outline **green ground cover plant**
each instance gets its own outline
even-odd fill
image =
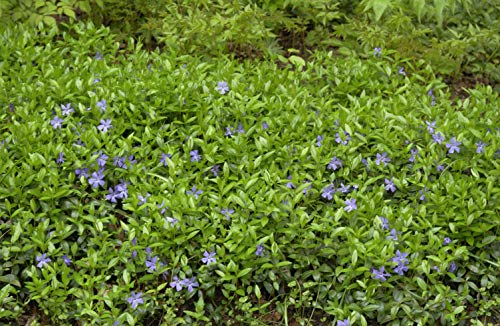
[[[62,31],[54,27],[38,31],[20,26],[1,30],[0,58],[0,320],[15,324],[164,325],[292,325],[485,325],[499,320],[500,115],[498,94],[489,86],[480,85],[467,90],[468,98],[452,100],[452,93],[427,62],[407,59],[393,50],[378,46],[352,57],[338,57],[329,51],[317,51],[306,61],[297,56],[261,62],[240,61],[163,51],[144,51],[141,44],[129,39],[124,49],[108,29],[78,22]]]

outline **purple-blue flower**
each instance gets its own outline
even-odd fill
[[[456,140],[455,137],[452,137],[449,143],[446,143],[446,147],[447,147],[449,151],[447,152],[450,153],[450,154],[455,152],[459,153],[460,151],[460,146],[462,143]]]
[[[100,52],[96,52],[95,57],[94,56],[95,60],[102,60],[103,58]]]
[[[87,168],[79,168],[75,169],[75,174],[77,177],[81,177],[83,176],[84,178],[88,178],[89,174],[88,176],[89,169]]]
[[[101,170],[100,170],[96,172],[93,172],[91,176],[88,181],[89,181],[89,183],[92,187],[93,188],[98,188],[99,186],[103,186],[105,185],[104,176]]]
[[[384,167],[385,166],[391,161],[391,159],[387,157],[387,153],[385,152],[381,154],[377,153],[376,155],[376,159],[375,161],[377,165],[381,165],[379,164],[384,163]]]
[[[447,245],[451,243],[452,241],[449,237],[445,237],[443,241],[444,245]]]
[[[394,241],[398,241],[398,239],[397,232],[395,228],[392,228],[390,232],[390,235],[385,238],[390,239]]]
[[[55,117],[50,122],[50,124],[54,127],[52,128],[57,129],[61,127],[64,120],[60,118],[57,116]]]
[[[121,157],[117,156],[113,158],[113,166],[119,167],[120,168],[127,169],[126,163],[126,159],[125,157]]]
[[[218,165],[214,165],[210,170],[213,174],[216,177],[220,171],[220,166]]]
[[[214,252],[210,252],[205,251],[203,255],[205,257],[201,259],[203,263],[207,264],[205,265],[210,265],[212,263],[216,263],[216,259],[215,257],[216,253]]]
[[[195,186],[193,186],[191,190],[186,191],[186,194],[191,195],[192,195],[197,199],[199,198],[199,194],[200,195],[204,192],[201,190],[197,190],[197,187]]]
[[[105,99],[102,100],[97,102],[97,106],[101,112],[105,112],[107,108],[107,103]]]
[[[162,153],[161,155],[160,162],[161,163],[165,166],[167,166],[168,165],[167,158],[171,158],[171,154]]]
[[[434,134],[434,129],[436,125],[436,121],[431,122],[425,121],[425,122],[427,126],[427,130],[430,134]]]
[[[183,284],[186,288],[187,287],[188,292],[193,292],[195,287],[197,287],[199,286],[198,282],[197,282],[195,277],[191,277],[193,278],[186,278],[182,280],[182,286]]]
[[[98,153],[100,154],[99,157],[97,159],[98,166],[101,168],[103,168],[106,164],[107,159],[109,158],[108,155],[105,154],[101,152]]]
[[[102,119],[100,120],[100,124],[97,128],[103,133],[107,133],[108,130],[112,127],[111,123],[111,119]]]
[[[338,191],[345,194],[345,193],[349,193],[350,189],[351,186],[349,185],[344,185],[342,182],[340,186],[337,190]]]
[[[488,145],[487,144],[481,141],[479,141],[475,144],[476,148],[476,152],[477,154],[482,153],[484,153],[484,147]]]
[[[324,188],[321,196],[324,198],[329,199],[327,200],[332,200],[333,196],[333,195],[335,192],[334,186],[331,184]]]
[[[147,202],[147,200],[150,196],[149,192],[148,194],[147,192],[145,196],[139,195],[138,196],[139,201],[138,202],[138,206],[141,206]]]
[[[376,56],[380,57],[382,55],[382,51],[380,47],[375,47],[374,50],[374,56]]]
[[[199,162],[201,159],[201,155],[200,155],[198,150],[193,150],[189,152],[191,153],[190,154],[191,158],[190,157],[191,162]]]
[[[263,245],[262,244],[258,244],[256,247],[255,255],[262,257],[264,254],[264,249],[265,249]]]
[[[143,304],[144,303],[142,297],[142,292],[139,292],[137,293],[133,291],[132,293],[131,291],[131,295],[127,300],[128,303],[132,305],[131,306],[134,310],[139,304]]]
[[[339,320],[338,322],[337,320],[337,326],[350,326],[350,324],[349,319],[344,319],[343,321]]]
[[[444,140],[445,139],[443,135],[439,132],[435,133],[437,134],[432,134],[433,141],[439,144],[441,144]]]
[[[232,128],[231,126],[227,126],[226,129],[225,136],[229,137],[232,136]]]
[[[335,140],[338,144],[347,145],[351,138],[349,133],[348,133],[344,131],[344,134],[346,139],[344,141],[341,137],[339,132],[337,132],[335,136]]]
[[[406,72],[404,71],[404,67],[400,67],[398,71],[398,74],[405,76],[406,76]]]
[[[182,290],[183,285],[183,281],[178,278],[178,276],[174,276],[172,282],[169,283],[170,287],[175,288],[178,292]]]
[[[230,215],[232,215],[235,211],[232,209],[225,208],[221,210],[220,213],[225,216],[229,221],[230,219]]]
[[[63,163],[64,163],[65,159],[64,161],[64,153],[62,152],[60,152],[57,159],[56,158],[56,163],[59,165]]]
[[[317,139],[316,146],[319,147],[323,144],[321,143],[324,139],[324,137],[320,135],[321,136],[317,136],[316,141]]]
[[[389,223],[387,218],[380,216],[379,217],[379,218],[382,224],[382,229],[386,230],[389,229]]]
[[[240,133],[241,134],[245,132],[245,131],[242,124],[239,124],[237,130],[236,128],[236,132]]]
[[[227,93],[230,90],[226,81],[220,81],[217,86],[216,88],[219,93],[223,95]]]
[[[385,272],[385,268],[383,265],[379,270],[372,268],[371,271],[375,279],[378,279],[382,281],[386,281],[386,277],[389,277],[390,275],[390,274]]]
[[[65,104],[67,105],[61,105],[62,113],[62,115],[70,115],[73,111],[74,113],[74,109],[72,107],[71,109],[71,104],[69,103]]]
[[[411,156],[409,160],[410,162],[414,163],[415,159],[418,154],[418,150],[417,148],[413,148],[410,150]]]
[[[356,200],[356,199],[352,198],[354,199],[347,199],[345,202],[346,206],[344,208],[345,211],[350,212],[357,209]]]
[[[147,262],[145,262],[147,269],[148,267],[148,272],[151,273],[157,270],[157,263],[158,257],[156,256],[153,257],[145,261]]]
[[[51,260],[50,258],[46,257],[48,255],[45,253],[36,257],[36,261],[38,262],[37,267],[40,268],[41,268],[48,264]]]
[[[266,122],[263,122],[262,125],[262,129],[266,130],[267,128],[268,130],[269,126]]]
[[[386,178],[384,181],[385,183],[385,190],[387,191],[391,191],[393,194],[396,190],[396,187],[394,183],[393,184],[392,180]]]
[[[335,156],[334,156],[330,162],[329,163],[327,167],[329,169],[334,171],[342,167],[342,161]]]
[[[398,264],[408,264],[408,261],[406,257],[408,256],[408,253],[406,252],[401,253],[400,250],[397,250],[396,252],[396,256],[391,259],[392,261]]]
[[[449,266],[449,272],[453,273],[454,272],[456,271],[457,267],[456,263],[455,262],[451,262]]]
[[[64,262],[67,266],[70,266],[71,262],[72,262],[70,258],[67,255],[63,255],[62,258]]]

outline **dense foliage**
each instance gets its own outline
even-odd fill
[[[76,23],[63,34],[56,27],[37,32],[20,27],[1,31],[0,154],[0,319],[13,322],[23,320],[34,312],[36,322],[74,325],[76,321],[92,324],[207,324],[334,323],[341,325],[481,324],[495,319],[499,312],[500,125],[499,97],[489,85],[468,90],[469,98],[452,100],[449,89],[422,60],[416,64],[381,46],[345,59],[320,50],[305,61],[299,57],[256,63],[144,50],[131,39],[123,49],[108,29]]]

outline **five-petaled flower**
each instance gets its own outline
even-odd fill
[[[349,319],[344,319],[343,321],[341,320],[337,321],[337,326],[350,326],[350,324]]]
[[[477,154],[482,153],[484,153],[484,147],[488,145],[487,144],[481,141],[479,141],[475,144],[476,146],[476,152]]]
[[[389,155],[385,152],[381,154],[379,153],[376,154],[376,159],[375,161],[377,165],[381,165],[379,164],[384,163],[384,167],[385,166],[392,160],[386,156]]]
[[[50,122],[50,123],[53,127],[55,129],[61,128],[62,124],[64,120],[60,118],[57,116],[55,117]]]
[[[107,108],[107,103],[105,99],[102,100],[97,102],[97,106],[101,112],[105,112]]]
[[[196,186],[193,186],[191,190],[186,191],[186,194],[191,195],[192,195],[197,199],[199,198],[199,194],[200,196],[203,192],[202,190],[198,190]]]
[[[330,162],[329,163],[327,167],[327,168],[335,171],[341,167],[342,167],[342,161],[335,156],[334,156]]]
[[[376,56],[380,57],[382,55],[382,51],[380,47],[375,47],[374,50],[374,56]]]
[[[262,257],[264,254],[264,249],[265,249],[263,245],[262,244],[258,244],[256,247],[255,255]]]
[[[384,181],[385,183],[385,187],[386,191],[391,191],[393,194],[396,190],[396,187],[394,183],[393,184],[392,180],[386,178]]]
[[[334,186],[331,184],[324,188],[321,196],[324,198],[329,199],[327,200],[332,200],[333,196],[333,195],[335,192]]]
[[[193,162],[199,162],[201,159],[201,155],[200,155],[198,150],[193,150],[191,151],[190,152],[190,157],[191,155],[190,161]]]
[[[449,151],[447,152],[450,153],[450,154],[455,152],[459,153],[460,151],[460,146],[462,143],[456,140],[455,137],[452,137],[449,143],[446,143],[446,147],[447,147]]]
[[[134,310],[139,304],[143,304],[144,302],[142,298],[142,292],[139,292],[137,293],[133,291],[132,293],[131,291],[131,295],[127,300],[128,303],[132,305],[131,306]]]
[[[103,133],[107,133],[108,130],[112,127],[111,124],[111,119],[102,119],[100,120],[100,124],[97,128]]]
[[[61,105],[62,113],[62,115],[70,115],[73,111],[74,113],[74,109],[72,107],[71,109],[71,104],[69,103],[65,104],[67,105]]]
[[[212,263],[216,263],[216,259],[215,257],[216,253],[214,252],[209,252],[205,251],[203,255],[205,257],[201,259],[203,263],[207,264],[205,265],[210,265]]]
[[[357,209],[356,200],[356,199],[352,198],[354,199],[347,199],[345,202],[346,206],[344,208],[345,211],[350,212]]]
[[[372,268],[371,271],[375,279],[378,279],[382,281],[386,281],[386,277],[389,277],[390,275],[390,274],[385,272],[385,268],[383,265],[379,270]]]
[[[48,264],[51,260],[50,258],[46,257],[48,255],[45,253],[36,257],[36,261],[38,262],[37,267],[40,268],[41,268]]]
[[[228,84],[224,81],[219,81],[217,86],[216,88],[219,93],[223,95],[230,91]]]
[[[70,265],[72,261],[66,254],[62,256],[62,258],[64,262],[67,266],[71,266]]]

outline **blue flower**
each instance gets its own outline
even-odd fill
[[[61,128],[62,124],[64,120],[60,118],[57,115],[55,118],[50,121],[50,123],[53,127],[55,129]]]
[[[450,153],[450,154],[455,152],[459,153],[460,151],[460,146],[462,143],[456,140],[455,141],[455,137],[452,137],[449,143],[446,143],[446,147],[449,149],[448,153]]]
[[[391,161],[391,159],[387,157],[387,153],[385,152],[381,154],[377,153],[376,155],[376,159],[375,161],[377,165],[380,165],[380,163],[384,163],[384,167],[385,166]]]
[[[433,141],[439,144],[441,144],[444,139],[445,139],[443,135],[439,132],[437,133],[432,135]]]
[[[107,133],[108,130],[112,127],[111,123],[111,119],[102,119],[100,120],[100,124],[97,128],[103,133]]]
[[[341,167],[342,167],[342,161],[335,156],[334,156],[330,162],[329,163],[327,167],[327,168],[335,171]]]
[[[449,272],[454,273],[456,271],[457,267],[456,263],[455,262],[451,262],[449,266]]]
[[[230,91],[228,84],[224,81],[219,81],[216,90],[220,92],[219,93],[223,95]]]
[[[131,306],[134,310],[139,304],[143,304],[144,303],[142,297],[142,292],[135,293],[134,291],[130,293],[132,294],[131,295],[127,300],[128,303],[132,305]]]
[[[104,176],[101,170],[92,173],[91,178],[88,179],[89,183],[92,187],[93,188],[98,188],[99,186],[103,186],[105,185],[105,181],[103,180]]]
[[[389,277],[390,275],[390,274],[385,272],[385,267],[383,266],[378,270],[377,270],[373,268],[371,270],[372,273],[374,278],[382,281],[386,281],[386,277]]]
[[[340,192],[346,194],[344,193],[349,193],[351,185],[350,187],[350,185],[346,185],[346,187],[342,182],[341,185],[337,190]]]
[[[265,249],[263,245],[262,244],[258,244],[256,248],[255,255],[262,257],[264,254],[264,249]]]
[[[157,262],[158,258],[159,257],[155,256],[150,259],[146,260],[146,263],[145,263],[149,273],[153,272],[157,270]]]
[[[190,154],[191,158],[190,157],[191,162],[199,162],[201,159],[201,155],[200,155],[198,150],[193,150],[189,152],[191,153]]]
[[[345,211],[350,212],[357,209],[356,200],[357,199],[349,199],[345,201],[346,206],[344,208]]]
[[[390,239],[394,241],[398,241],[398,239],[397,232],[395,228],[393,228],[392,230],[391,228],[390,235],[385,238]]]
[[[405,76],[406,76],[406,72],[404,71],[404,67],[400,67],[398,71],[398,74]]]
[[[374,50],[374,56],[380,57],[382,55],[382,51],[380,47],[375,47]]]
[[[164,166],[167,166],[168,165],[167,158],[171,158],[171,154],[162,153],[161,155],[160,162],[161,164],[162,162]]]
[[[67,105],[61,105],[62,113],[62,115],[70,115],[73,111],[74,113],[74,109],[72,107],[71,109],[71,104],[69,103],[65,104]]]
[[[216,177],[220,171],[220,166],[218,165],[214,165],[210,170],[213,174]]]
[[[477,154],[482,153],[484,153],[484,147],[488,145],[487,144],[481,141],[479,141],[475,144],[476,146],[476,152]]]
[[[425,122],[427,126],[427,131],[431,134],[433,134],[435,130],[434,129],[436,125],[436,121],[431,122],[425,121]]]
[[[186,194],[191,195],[192,195],[197,199],[199,198],[199,194],[200,195],[204,192],[201,190],[197,190],[197,187],[195,186],[193,186],[191,190],[186,191]]]
[[[388,219],[384,217],[380,216],[379,217],[379,218],[382,224],[382,229],[386,230],[390,228],[389,227]]]
[[[393,184],[392,180],[386,178],[384,181],[385,183],[385,187],[386,191],[391,191],[393,194],[396,190],[396,187],[394,183]]]
[[[186,286],[189,293],[194,291],[194,287],[198,287],[199,286],[198,282],[197,282],[195,277],[191,277],[193,278],[186,278],[182,280],[182,285]]]
[[[215,257],[216,253],[214,252],[210,252],[205,251],[203,255],[205,257],[201,259],[203,263],[207,264],[205,265],[210,265],[212,263],[216,263],[216,259]]]
[[[56,158],[56,163],[59,165],[63,163],[64,163],[65,159],[64,161],[64,153],[62,152],[60,152],[57,159]]]
[[[63,255],[62,258],[64,262],[67,266],[71,266],[70,265],[72,262],[70,258],[66,255]]]
[[[102,100],[97,102],[97,106],[101,112],[105,112],[107,108],[107,103],[105,99]]]
[[[350,326],[350,324],[349,319],[344,319],[343,321],[339,320],[338,322],[337,320],[337,326]]]
[[[316,141],[317,139],[316,146],[319,147],[323,144],[321,143],[324,139],[324,137],[320,135],[321,136],[317,136]]]
[[[444,245],[447,245],[451,243],[452,241],[449,237],[445,237],[443,241]]]
[[[45,253],[36,257],[36,261],[38,262],[37,267],[40,268],[44,267],[46,265],[50,262],[51,262],[51,259],[46,257],[48,255]]]
[[[178,292],[182,290],[183,286],[183,281],[178,278],[178,276],[174,276],[172,282],[169,283],[170,287],[175,288]]]
[[[139,195],[138,198],[139,199],[138,206],[141,206],[147,202],[147,200],[150,196],[149,192],[148,194],[147,192],[145,196]]]
[[[332,201],[333,195],[335,192],[334,186],[331,183],[330,185],[324,188],[323,190],[322,197],[327,199]]]

